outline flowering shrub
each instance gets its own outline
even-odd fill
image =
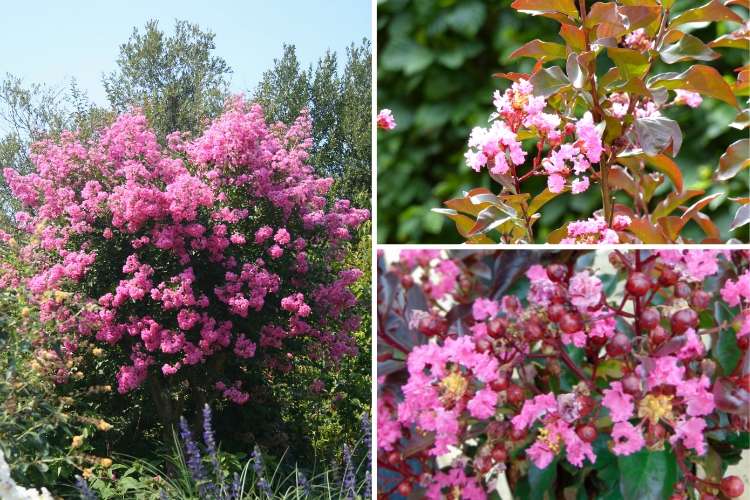
[[[483,499],[507,482],[516,498],[564,497],[569,498],[695,498],[694,494],[738,496],[743,482],[725,471],[728,465],[739,462],[740,450],[750,448],[750,252],[706,251],[601,252],[577,258],[550,252],[488,252],[456,251],[447,256],[434,250],[403,251],[389,267],[380,256],[378,293],[379,397],[377,410],[379,491],[407,496],[418,489],[429,498]]]
[[[714,0],[674,15],[671,2],[597,2],[587,8],[586,2],[543,0],[516,0],[511,6],[519,12],[551,18],[559,22],[562,44],[536,39],[517,49],[511,57],[529,57],[537,61],[531,73],[501,73],[496,76],[513,81],[509,89],[495,92],[493,102],[495,110],[487,127],[476,127],[469,136],[466,164],[479,173],[484,168],[499,186],[499,193],[486,188],[471,189],[463,197],[445,201],[446,208],[433,209],[453,219],[461,236],[471,243],[535,242],[534,226],[544,205],[566,191],[574,196],[593,188],[601,190],[601,207],[588,220],[571,222],[543,236],[550,243],[667,243],[685,241],[680,232],[692,221],[705,233],[704,243],[721,241],[720,227],[700,211],[722,194],[706,195],[701,189],[687,189],[684,172],[674,160],[681,147],[682,135],[679,124],[668,116],[668,109],[675,106],[699,107],[704,96],[723,101],[739,111],[732,127],[745,130],[749,109],[742,109],[736,96],[747,96],[748,68],[739,68],[737,77],[725,77],[708,64],[682,65],[687,62],[716,60],[720,55],[715,48],[747,48],[750,40],[746,21],[730,7],[742,2]],[[724,183],[750,166],[750,140],[745,137],[731,144],[718,161],[714,179]],[[690,33],[688,23],[730,22],[735,30],[707,43]],[[749,198],[743,195],[731,225],[732,230],[750,223]],[[539,193],[526,182],[541,177],[547,186]],[[555,60],[564,60],[564,67],[543,65]],[[679,71],[661,72],[666,66],[678,65]],[[381,114],[378,126],[387,129],[385,117]]]
[[[237,98],[197,139],[178,132],[169,135],[167,146],[161,145],[138,111],[122,115],[90,141],[81,142],[74,133],[65,133],[59,142],[45,141],[36,145],[32,159],[37,170],[25,176],[6,168],[5,179],[26,210],[16,214],[17,226],[29,235],[19,254],[34,271],[31,276],[12,278],[28,287],[47,327],[48,340],[60,360],[53,375],[60,384],[69,381],[71,361],[82,343],[94,343],[117,370],[110,374],[120,394],[134,391],[146,383],[158,401],[157,410],[164,423],[175,423],[182,401],[173,406],[163,387],[189,387],[197,403],[219,397],[241,405],[252,398],[252,383],[268,373],[289,371],[295,363],[335,366],[342,357],[356,354],[356,345],[349,334],[359,326],[359,317],[351,312],[357,300],[349,289],[362,274],[357,268],[343,269],[336,264],[346,252],[351,232],[370,217],[367,210],[352,207],[348,201],[326,199],[333,179],[316,177],[306,162],[311,141],[309,116],[305,113],[291,126],[265,124],[262,109]]]

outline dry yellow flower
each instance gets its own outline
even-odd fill
[[[111,467],[113,463],[111,459],[107,458],[102,458],[99,463],[100,463],[100,466],[106,469],[107,468]]]
[[[76,448],[80,447],[83,443],[84,439],[82,435],[77,435],[73,437],[71,445],[72,448]]]
[[[84,468],[82,474],[83,477],[86,478],[90,478],[93,474],[93,472],[91,468]]]
[[[92,353],[95,357],[100,358],[104,355],[104,352],[102,348],[97,347],[93,349],[92,348]]]
[[[99,430],[101,431],[105,431],[105,432],[110,430],[114,427],[113,426],[104,420],[99,420],[96,425]]]

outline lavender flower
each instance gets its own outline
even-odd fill
[[[87,482],[84,478],[80,476],[76,476],[76,488],[80,495],[81,500],[98,500],[97,496],[90,488]]]
[[[310,496],[311,492],[311,485],[302,471],[298,471],[297,482],[297,486],[302,489],[305,496]]]
[[[214,496],[218,496],[218,491],[223,483],[223,472],[221,468],[217,452],[216,442],[212,425],[212,419],[211,410],[208,404],[205,404],[203,410],[203,438],[206,448],[206,450],[211,460],[216,481],[216,484],[211,484],[209,489],[213,492]]]
[[[270,499],[272,496],[272,491],[269,483],[264,476],[264,469],[262,455],[258,447],[256,446],[252,454],[253,466],[257,479],[257,486],[261,493]]]
[[[199,448],[196,442],[194,441],[186,420],[183,416],[180,419],[180,432],[187,456],[187,465],[193,479],[198,483],[200,483],[206,479],[205,471],[203,469],[201,456]],[[205,488],[200,485],[200,491],[202,495],[205,493]]]
[[[356,481],[350,448],[347,444],[344,444],[343,451],[344,466],[343,485],[345,492],[345,498],[348,500],[353,500],[356,496],[355,487],[356,489]]]
[[[231,486],[229,500],[241,500],[240,495],[240,490],[241,486],[239,474],[235,472],[233,478]]]
[[[372,494],[371,461],[372,446],[371,435],[371,424],[368,413],[364,412],[361,421],[361,426],[364,438],[367,466],[365,476],[365,487],[364,498],[371,498]]]

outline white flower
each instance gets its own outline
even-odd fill
[[[41,492],[32,488],[28,489],[18,485],[14,482],[10,475],[10,470],[8,465],[5,460],[2,450],[0,450],[0,498],[4,500],[53,500],[53,498],[46,488],[42,488]]]

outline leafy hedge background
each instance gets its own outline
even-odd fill
[[[391,108],[399,125],[394,131],[378,133],[378,241],[392,243],[459,243],[463,241],[450,220],[429,210],[473,187],[492,187],[489,175],[475,173],[465,165],[463,156],[471,127],[486,124],[492,108],[492,92],[508,87],[508,82],[491,76],[498,72],[530,72],[534,61],[528,58],[509,60],[509,55],[522,44],[537,38],[559,42],[559,24],[549,19],[520,14],[509,7],[513,0],[378,0],[378,108]],[[668,110],[667,114],[680,123],[684,136],[683,148],[676,160],[683,170],[686,187],[705,189],[707,194],[722,192],[728,194],[714,201],[705,211],[722,230],[722,239],[733,237],[748,242],[748,226],[729,234],[728,227],[738,205],[727,200],[728,196],[748,196],[749,178],[746,171],[726,185],[715,183],[711,178],[726,147],[748,133],[727,127],[735,119],[736,111],[722,102],[707,98],[697,110],[684,107]],[[563,195],[546,205],[536,228],[542,237],[567,221],[589,215],[602,205],[599,190],[592,189],[581,195]],[[711,63],[725,76],[749,61],[743,50],[718,48],[723,58]],[[706,41],[712,40],[737,26],[713,22],[709,27],[696,29],[691,33]],[[677,0],[673,12],[697,6],[697,2]],[[692,221],[684,235],[689,238],[699,237],[699,231]],[[543,179],[537,179],[539,186],[529,184],[531,192],[541,192]],[[671,65],[669,71],[681,71],[683,65]]]

